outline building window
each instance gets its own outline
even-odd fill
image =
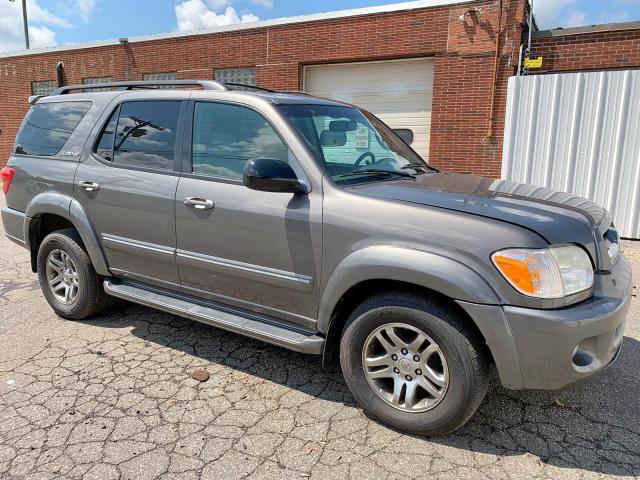
[[[151,73],[143,75],[143,81],[170,81],[179,79],[176,72],[166,72],[162,73]]]
[[[83,79],[83,84],[88,84],[86,85],[92,84],[109,83],[113,80],[112,79],[109,75],[105,77],[92,77]]]
[[[83,80],[83,84],[88,85],[95,84],[108,83],[112,82],[112,78],[109,76],[105,76],[107,77],[96,77],[84,78]],[[111,90],[108,88],[95,88],[97,89],[92,89],[92,91],[106,91]]]
[[[256,72],[255,68],[235,68],[231,69],[219,69],[215,70],[215,80],[224,83],[233,83],[251,86],[256,86]]]
[[[52,80],[50,81],[46,81],[32,82],[32,95],[48,95],[59,87],[56,80]]]

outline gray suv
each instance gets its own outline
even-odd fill
[[[558,389],[595,375],[613,362],[620,351],[631,290],[631,270],[608,212],[592,202],[568,194],[499,180],[438,172],[411,150],[411,131],[395,132],[369,113],[351,105],[300,94],[244,89],[209,81],[120,83],[62,88],[45,97],[34,97],[2,176],[6,202],[1,214],[8,237],[29,250],[45,297],[58,316],[77,321],[98,314],[111,295],[307,354],[323,355],[325,364],[339,358],[346,383],[363,410],[383,423],[409,433],[436,435],[456,430],[474,414],[486,393],[491,365],[507,389]]]

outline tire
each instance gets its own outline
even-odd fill
[[[345,380],[356,401],[367,414],[389,427],[411,434],[433,436],[447,434],[461,427],[472,417],[485,396],[489,381],[489,362],[477,334],[467,326],[463,317],[445,303],[412,293],[399,291],[378,294],[366,300],[353,311],[346,323],[340,346],[340,361]],[[390,352],[397,352],[395,362]],[[424,336],[417,341],[419,332]],[[404,347],[411,351],[404,354]],[[365,367],[365,355],[369,365]],[[393,388],[405,384],[398,390]]]
[[[107,296],[104,291],[101,278],[96,272],[89,257],[82,246],[82,242],[77,232],[73,228],[54,232],[46,236],[40,245],[37,257],[38,277],[44,297],[57,315],[63,318],[73,320],[81,320],[89,318],[103,310],[107,300]],[[75,285],[75,295],[71,292],[67,301],[61,299],[66,293],[68,284]],[[58,269],[65,270],[67,281],[57,283],[63,274],[51,266],[47,266],[49,260]],[[55,293],[54,286],[59,286],[64,283]],[[49,283],[53,279],[53,285]]]

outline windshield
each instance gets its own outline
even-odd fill
[[[373,115],[353,107],[328,105],[286,105],[279,108],[305,141],[319,162],[336,183],[340,184],[370,181],[379,181],[386,178],[409,177],[435,170],[427,165],[421,158],[388,127]]]

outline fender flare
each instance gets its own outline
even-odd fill
[[[479,274],[463,263],[441,255],[409,248],[389,246],[369,246],[354,252],[342,260],[327,282],[320,304],[317,330],[325,334],[330,331],[333,312],[339,301],[350,288],[364,281],[371,280],[388,280],[399,281],[424,287],[440,293],[454,300],[484,304],[499,304],[500,300],[497,294]]]
[[[28,205],[25,213],[24,236],[27,248],[31,251],[31,237],[30,233],[35,219],[44,214],[53,214],[64,218],[71,222],[78,232],[96,271],[99,275],[110,276],[106,260],[95,231],[84,209],[79,202],[67,195],[59,193],[47,192],[35,196]]]

